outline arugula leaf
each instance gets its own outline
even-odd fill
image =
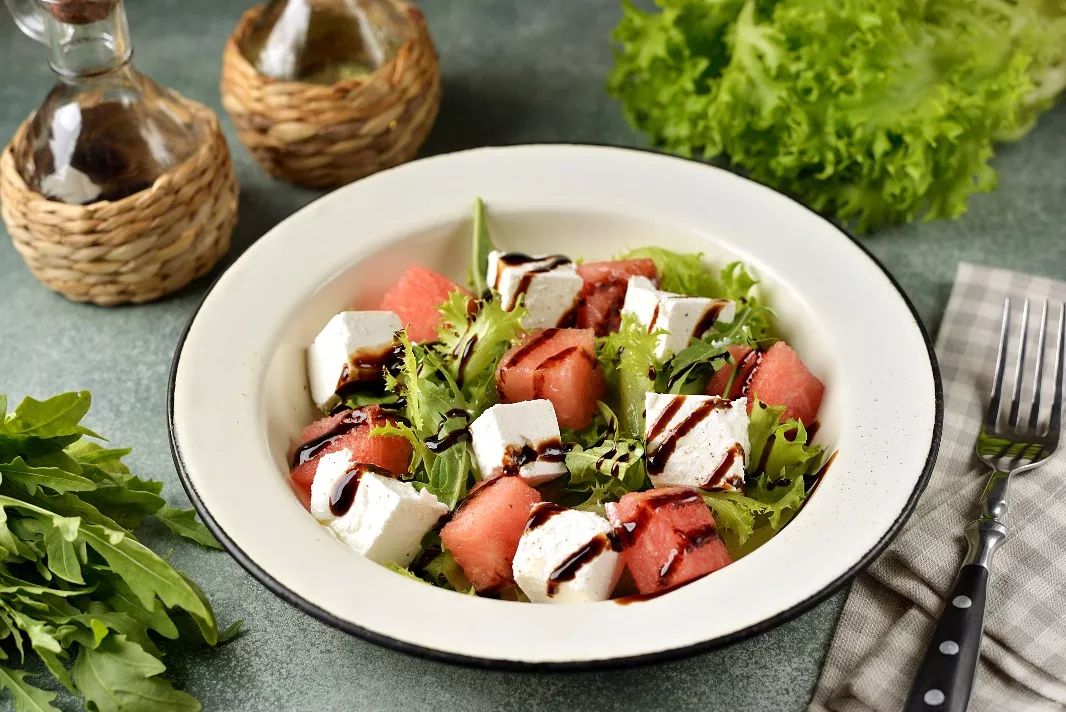
[[[168,615],[162,604],[154,599],[152,607],[144,607],[141,601],[129,586],[123,580],[116,576],[110,576],[109,581],[110,593],[104,601],[114,610],[128,615],[142,625],[154,631],[165,638],[173,640],[179,638],[179,631]]]
[[[119,531],[109,530],[96,524],[82,524],[79,537],[104,558],[112,570],[126,582],[145,608],[153,607],[156,596],[168,607],[179,607],[190,613],[195,619],[206,620],[212,617],[209,609],[185,579],[167,563],[134,539]]]
[[[62,526],[49,526],[44,536],[47,553],[48,568],[57,576],[72,583],[79,584],[85,584],[81,569],[81,564],[73,543],[77,535],[77,524],[75,524],[74,537],[68,536],[69,532],[64,530]]]
[[[41,438],[50,438],[75,435],[96,435],[87,429],[80,426],[79,422],[89,410],[91,403],[91,397],[88,391],[59,394],[45,401],[39,401],[27,396],[16,408],[12,417],[7,419],[2,426],[8,433]]]
[[[0,393],[0,429],[3,429],[3,426],[6,419],[7,411],[7,395],[3,393]]]
[[[162,662],[122,635],[111,633],[95,649],[82,646],[73,666],[73,678],[88,704],[100,712],[147,709],[177,712],[196,712],[202,707],[191,695],[173,688],[171,684],[158,676],[166,670]]]
[[[429,469],[429,477],[426,489],[452,510],[466,493],[467,483],[473,472],[473,460],[470,447],[464,442],[459,442],[437,455]]]
[[[610,334],[598,341],[598,357],[603,367],[610,389],[618,393],[618,409],[619,431],[624,438],[641,439],[644,434],[644,419],[645,395],[655,390],[655,373],[660,364],[654,353],[656,341],[662,330],[657,330],[651,333],[631,314],[623,314],[618,332]]]
[[[488,288],[486,281],[489,255],[494,249],[486,224],[484,205],[482,199],[479,197],[475,199],[473,215],[472,248],[472,259],[470,271],[470,284],[475,294],[482,295]]]
[[[175,534],[209,548],[221,550],[221,546],[204,524],[197,520],[195,510],[175,508],[164,506],[153,513],[161,521]]]
[[[15,712],[59,712],[58,708],[50,704],[55,699],[56,694],[39,688],[25,681],[25,678],[29,676],[28,672],[0,666],[0,687],[11,691]]]
[[[56,467],[31,467],[21,457],[17,457],[8,464],[0,464],[0,477],[16,483],[25,488],[30,495],[36,494],[39,488],[46,488],[59,493],[78,491],[86,492],[96,489],[96,485],[92,480]]]
[[[147,517],[155,513],[165,505],[165,499],[153,492],[110,484],[99,486],[93,490],[82,494],[80,499],[94,506],[102,513],[117,522],[129,531],[135,528]]]
[[[718,298],[719,290],[711,273],[702,259],[702,253],[684,254],[658,247],[644,247],[632,250],[622,255],[617,259],[651,259],[655,265],[659,278],[659,288],[664,291],[693,296]]]

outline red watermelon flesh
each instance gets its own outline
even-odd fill
[[[713,374],[708,384],[706,394],[726,397],[731,400],[738,398],[743,394],[744,385],[757,363],[757,355],[752,356],[753,351],[749,346],[733,344],[727,347],[734,361],[740,368],[739,374],[733,381],[728,396],[724,391],[736,366],[729,364],[725,365]]]
[[[779,341],[766,351],[748,384],[748,393],[769,405],[782,405],[786,407],[783,419],[797,418],[807,426],[814,424],[824,393],[824,384],[810,372],[796,353],[786,343]],[[752,404],[749,400],[749,413]]]
[[[467,577],[479,592],[497,591],[513,582],[512,563],[532,507],[543,499],[540,494],[519,477],[499,477],[481,483],[473,489],[468,497],[441,531],[441,539]]]
[[[441,319],[439,308],[448,298],[451,292],[459,291],[466,295],[473,296],[469,291],[457,285],[447,278],[434,271],[419,265],[412,265],[383,297],[380,309],[396,313],[407,328],[407,332],[411,341],[418,343],[434,341],[438,338],[437,330]]]
[[[697,490],[683,487],[672,487],[625,494],[616,505],[608,505],[608,515],[623,546],[622,556],[640,593],[648,594],[678,586],[728,565],[732,561],[718,533],[713,516]]]
[[[577,319],[577,327],[593,329],[598,337],[618,330],[621,319],[621,310],[624,302],[628,280],[631,276],[644,276],[658,284],[658,276],[654,263],[649,259],[634,259],[578,264],[577,271],[584,281],[584,286],[580,298]]]
[[[306,427],[301,435],[300,444],[290,454],[290,461],[293,465],[290,475],[295,489],[307,503],[319,459],[326,454],[348,448],[352,453],[352,461],[377,466],[398,475],[407,471],[412,453],[412,447],[405,437],[397,436],[370,436],[370,429],[390,421],[379,405],[370,405],[354,410],[346,410],[319,420]]]
[[[553,403],[561,429],[579,429],[589,425],[595,413],[597,401],[603,397],[605,390],[604,375],[595,354],[595,335],[591,329],[548,329],[534,331],[504,354],[497,371],[497,386],[503,402],[510,403],[546,398]]]

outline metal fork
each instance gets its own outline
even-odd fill
[[[1023,375],[1029,340],[1030,301],[1025,299],[1019,332],[1020,345],[1015,366],[1011,399],[1006,417],[1002,413],[1005,370],[1011,326],[1011,300],[1007,298],[1004,305],[1003,318],[992,390],[976,448],[978,457],[993,470],[980,502],[981,516],[966,527],[968,553],[951,590],[909,692],[904,712],[964,712],[970,699],[982,639],[989,571],[993,555],[1005,538],[1007,531],[1002,519],[1006,512],[1008,487],[1012,477],[1040,466],[1052,455],[1059,443],[1063,402],[1064,330],[1066,323],[1066,304],[1060,304],[1054,359],[1054,396],[1047,422],[1041,425],[1041,386],[1043,382],[1045,341],[1047,333],[1048,303],[1044,302],[1041,314],[1031,397],[1027,405],[1022,403]]]

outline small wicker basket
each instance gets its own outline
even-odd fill
[[[120,200],[74,205],[50,200],[29,188],[18,172],[16,158],[29,148],[25,139],[28,121],[23,124],[0,156],[0,211],[16,247],[39,282],[70,299],[107,306],[151,301],[177,290],[208,272],[227,251],[237,216],[238,186],[233,165],[216,115],[204,105],[179,96],[181,103],[205,122],[205,141],[195,154],[156,180],[150,187]]]
[[[236,125],[239,138],[268,173],[297,184],[318,188],[333,188],[412,159],[428,135],[439,111],[441,93],[438,58],[421,11],[411,4],[398,5],[411,26],[408,38],[393,59],[365,77],[342,81],[330,86],[277,80],[259,73],[238,49],[243,37],[250,32],[263,10],[263,6],[254,7],[244,15],[224,49],[221,87],[222,103]]]

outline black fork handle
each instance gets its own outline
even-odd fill
[[[967,530],[970,552],[956,579],[916,674],[904,708],[904,712],[965,712],[970,699],[980,653],[992,556],[1005,536],[1005,527],[993,518],[971,523]]]

